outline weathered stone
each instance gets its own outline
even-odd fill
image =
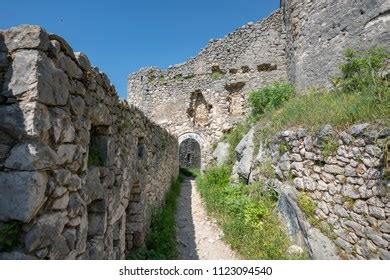
[[[0,260],[36,260],[36,258],[32,256],[28,255],[18,252],[14,252],[16,251],[8,253],[6,252],[4,252],[0,253]]]
[[[59,67],[66,72],[69,76],[73,78],[80,79],[83,77],[83,73],[78,66],[72,59],[61,52],[59,55]]]
[[[83,53],[79,52],[75,52],[74,54],[81,68],[86,71],[90,71],[91,69],[91,65],[89,60],[87,56]]]
[[[386,249],[389,242],[388,242],[381,238],[378,232],[373,229],[369,227],[366,227],[365,230],[365,232],[368,238],[369,238],[378,246],[384,249]]]
[[[5,80],[3,90],[8,97],[21,97],[26,94],[30,100],[35,100],[48,105],[66,105],[69,93],[69,82],[67,77],[63,71],[57,68],[54,64],[44,53],[34,50],[24,50],[16,53],[11,66],[5,76]]]
[[[362,124],[358,124],[351,127],[350,130],[351,135],[356,136],[358,136],[364,132],[364,131],[368,126],[368,124],[366,123]]]
[[[68,207],[69,199],[69,193],[66,193],[66,194],[59,198],[54,201],[52,205],[52,209],[58,210],[62,210],[67,208]]]
[[[24,172],[14,171],[6,172],[0,171],[0,221],[16,220],[24,222],[29,222],[36,214],[45,201],[45,196],[46,184],[48,180],[46,173],[42,172]]]
[[[381,219],[386,219],[386,217],[384,209],[377,207],[373,206],[369,206],[369,211],[368,211],[370,215],[376,218]]]
[[[26,102],[19,102],[18,106],[15,104],[8,106],[0,106],[0,119],[2,120],[0,123],[0,129],[4,131],[16,139],[19,139],[24,136],[33,137],[39,137],[45,139],[47,138],[47,132],[50,127],[49,115],[47,107],[38,103]]]
[[[49,41],[48,35],[45,30],[38,26],[30,25],[24,25],[12,28],[4,32],[4,40],[7,48],[9,52],[13,52],[19,49],[35,49],[45,51],[48,49]]]
[[[41,142],[33,141],[28,141],[14,146],[10,152],[10,155],[5,162],[5,167],[10,169],[19,170],[27,170],[27,171],[44,169],[53,168],[59,160],[56,153],[47,145]]]
[[[71,96],[70,101],[71,108],[73,113],[77,115],[83,115],[85,110],[85,103],[83,99],[79,96]]]
[[[365,237],[364,231],[364,227],[359,224],[355,222],[350,220],[346,220],[343,224],[348,228],[352,230],[357,235],[361,237]]]
[[[46,214],[38,218],[33,227],[26,235],[25,240],[25,246],[27,251],[31,252],[37,249],[45,247],[51,245],[54,251],[57,249],[59,244],[56,242],[64,238],[60,235],[64,228],[64,227],[68,220],[63,214],[59,213],[53,213],[51,214]],[[60,252],[62,255],[68,252]]]
[[[344,175],[344,168],[340,167],[336,165],[332,165],[326,164],[324,167],[324,169],[325,171],[330,173],[333,174],[340,175]]]
[[[360,196],[358,192],[354,186],[348,184],[344,186],[341,191],[343,196],[354,199],[358,199]]]
[[[69,197],[68,208],[68,216],[72,218],[74,218],[77,216],[82,214],[86,208],[86,204],[85,202],[80,196],[77,192],[72,192],[74,193],[70,193]]]
[[[71,163],[73,160],[74,156],[76,152],[77,146],[75,145],[70,144],[66,144],[58,147],[57,151],[58,159],[59,157],[58,164],[61,165],[62,165],[66,163]]]

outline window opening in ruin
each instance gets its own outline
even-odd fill
[[[138,139],[137,150],[138,158],[140,158],[140,159],[144,157],[145,152],[145,148],[144,139],[145,138],[141,137],[139,138]]]
[[[190,101],[190,105],[188,109],[187,110],[187,114],[191,121],[195,127],[205,127],[209,125],[209,116],[211,112],[212,106],[211,104],[208,104],[200,90],[195,91],[191,93]]]
[[[260,72],[267,72],[277,70],[277,65],[272,65],[269,63],[265,63],[261,64],[257,66],[257,70]]]
[[[236,83],[227,84],[226,83],[225,88],[229,93],[227,97],[226,98],[228,105],[228,113],[231,115],[236,116],[240,116],[245,114],[245,100],[242,91],[245,86],[245,82],[238,82]]]
[[[180,144],[179,151],[179,155],[180,167],[183,168],[193,168],[200,169],[201,165],[201,151],[200,144],[194,139],[190,138],[185,140]]]
[[[107,166],[108,162],[108,156],[110,140],[109,131],[109,126],[92,126],[90,133],[90,138],[88,162],[88,166]]]
[[[241,67],[242,73],[248,73],[250,70],[251,69],[247,66],[243,66]]]

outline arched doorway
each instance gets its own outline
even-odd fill
[[[187,138],[189,139],[186,139],[180,143],[179,151],[179,155],[180,167],[185,168],[195,168],[200,169],[201,167],[201,148],[199,142],[192,138]]]
[[[179,148],[179,154],[180,166],[183,167],[181,163],[190,162],[191,160],[193,166],[202,170],[204,170],[211,154],[211,148],[207,141],[206,141],[202,135],[195,132],[186,132],[178,136]],[[201,161],[199,163],[198,157]]]

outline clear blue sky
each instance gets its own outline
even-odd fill
[[[4,29],[21,24],[35,24],[43,26],[48,32],[55,33],[65,38],[75,51],[84,52],[89,58],[92,64],[97,66],[108,75],[111,81],[116,87],[120,96],[126,99],[127,76],[142,67],[151,66],[166,68],[170,65],[183,62],[195,55],[204,47],[211,38],[220,38],[246,23],[250,21],[256,21],[268,15],[279,7],[279,0],[135,0],[122,1],[116,0],[91,0],[87,1],[77,0],[56,1],[52,0],[3,0],[1,6],[0,29]]]

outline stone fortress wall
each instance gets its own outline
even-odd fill
[[[331,83],[330,78],[338,72],[338,67],[342,62],[344,48],[365,49],[376,46],[390,48],[390,2],[386,0],[354,1],[341,0],[281,0],[281,6],[284,16],[287,38],[286,50],[288,63],[288,78],[297,88],[302,89],[309,87],[329,87]]]
[[[386,0],[358,1],[323,0],[281,0],[281,9],[262,21],[247,24],[219,40],[214,40],[194,58],[182,64],[176,65],[164,70],[153,68],[142,69],[128,77],[128,101],[144,112],[149,117],[177,136],[187,133],[197,133],[207,144],[201,150],[203,163],[209,163],[210,148],[227,131],[236,123],[242,120],[247,108],[248,93],[278,80],[288,80],[301,90],[310,87],[329,87],[331,77],[337,73],[345,48],[350,47],[361,49],[379,45],[390,46],[390,3]]]
[[[189,133],[197,134],[206,144],[202,145],[202,167],[210,160],[212,144],[216,142],[224,133],[232,128],[235,123],[242,121],[247,110],[246,104],[247,94],[254,89],[281,79],[287,79],[286,72],[287,63],[284,50],[286,42],[281,11],[277,11],[269,17],[259,22],[247,24],[222,39],[210,41],[209,45],[194,58],[183,64],[173,66],[165,71],[155,68],[147,68],[129,76],[128,85],[128,102],[139,108],[149,117],[163,127],[167,128],[173,135],[180,136]]]
[[[18,224],[16,247],[10,252],[2,252],[4,248],[0,248],[0,259],[123,259],[126,252],[143,243],[153,208],[160,206],[172,180],[178,175],[178,148],[177,139],[145,117],[141,111],[119,100],[115,90],[105,74],[92,67],[84,53],[74,53],[65,40],[36,26],[22,26],[0,32],[0,229]]]

